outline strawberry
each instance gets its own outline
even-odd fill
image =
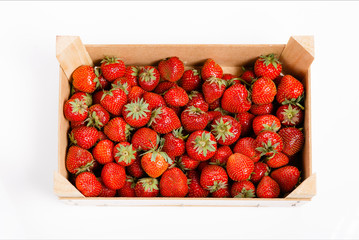
[[[221,105],[223,109],[231,113],[241,113],[245,112],[249,110],[251,106],[251,102],[249,99],[249,95],[247,89],[241,84],[236,84],[230,87],[225,91],[221,100]]]
[[[104,132],[102,131],[98,131],[98,141],[100,141],[108,139],[108,138]]]
[[[166,106],[166,103],[164,99],[161,95],[155,93],[149,92],[145,92],[143,95],[143,99],[148,103],[149,107],[148,107],[151,111],[156,108],[163,107],[161,106]]]
[[[273,81],[270,79],[266,77],[262,77],[258,79],[257,79],[252,86],[252,102],[259,105],[264,104],[272,103],[277,92],[276,87]]]
[[[143,178],[138,180],[134,188],[136,197],[155,197],[159,194],[158,181],[157,179],[153,178]]]
[[[259,183],[257,187],[256,193],[257,197],[262,198],[276,198],[279,196],[280,192],[280,188],[277,182],[270,177],[268,176],[264,176]]]
[[[289,159],[284,153],[280,152],[278,152],[271,158],[267,158],[267,160],[266,162],[269,167],[274,168],[279,168],[288,164],[289,163]]]
[[[87,120],[87,126],[92,126],[97,128],[100,129],[108,123],[110,119],[110,116],[108,112],[99,104],[95,104],[90,107],[88,112],[89,114],[89,116]]]
[[[134,148],[139,151],[142,150],[147,151],[153,148],[157,148],[158,145],[157,140],[158,136],[156,132],[151,129],[147,128],[140,128],[133,134],[131,142]]]
[[[127,80],[130,84],[131,88],[132,86],[136,86],[138,85],[137,80],[138,74],[139,76],[139,71],[140,71],[139,67],[135,66],[127,66],[126,68],[125,75],[124,75],[127,79]]]
[[[126,176],[126,181],[124,185],[121,189],[118,190],[118,195],[121,197],[136,197],[135,190],[136,183],[134,178],[130,176]]]
[[[192,106],[190,106],[185,109],[181,114],[181,121],[184,128],[187,132],[193,132],[199,130],[203,130],[205,129],[209,122],[209,115],[205,112],[203,111],[199,108]]]
[[[255,187],[253,183],[247,180],[243,180],[243,181],[233,183],[233,184],[231,187],[231,196],[235,198],[254,198],[255,196]]]
[[[95,159],[101,164],[105,164],[111,162],[113,162],[114,157],[113,152],[114,145],[112,141],[108,140],[100,140],[94,148],[93,147],[92,153]]]
[[[102,189],[101,193],[99,193],[101,194],[97,196],[100,197],[113,197],[115,196],[117,191],[115,189],[111,189],[105,186],[105,184],[104,184],[102,179],[101,178],[97,178],[97,180],[101,183]]]
[[[71,121],[73,122],[70,122],[71,128],[72,129],[82,126],[86,126],[86,122],[85,121],[81,121],[75,122]]]
[[[197,91],[193,91],[188,95],[189,99],[189,100],[187,104],[187,107],[193,106],[201,109],[202,111],[207,112],[209,108],[209,106],[207,102],[205,100],[203,94]]]
[[[261,115],[272,114],[274,107],[272,103],[267,103],[269,104],[265,104],[259,105],[253,104],[250,109],[250,112],[255,115]]]
[[[216,191],[212,193],[211,192],[211,197],[216,198],[227,198],[231,197],[230,190],[229,186],[227,185],[223,188],[219,189]]]
[[[108,123],[104,128],[104,132],[108,138],[115,142],[121,142],[126,141],[126,140],[130,134],[130,132],[132,129],[124,120],[124,119],[120,117],[116,117],[116,118],[111,119]]]
[[[207,197],[209,195],[209,191],[203,188],[202,187],[200,184],[200,176],[198,172],[192,170],[187,172],[188,182],[189,180],[188,189],[188,197],[195,198]]]
[[[239,77],[249,84],[251,84],[253,80],[254,78],[255,80],[255,75],[253,70],[244,68],[243,66],[242,68],[243,72],[241,76]]]
[[[283,141],[283,153],[287,155],[288,156],[292,156],[297,153],[303,148],[304,142],[304,136],[302,132],[298,129],[293,127],[287,127],[289,128],[284,128],[279,131],[278,133],[282,139]]]
[[[264,115],[256,116],[253,120],[253,129],[255,134],[257,135],[261,132],[266,130],[276,132],[281,128],[281,124],[279,120],[276,116],[268,114],[269,115]]]
[[[125,77],[120,77],[113,81],[112,85],[111,83],[112,88],[117,88],[121,89],[126,93],[124,94],[128,95],[132,87],[129,82],[127,78]]]
[[[145,175],[145,171],[142,168],[140,158],[141,157],[137,156],[134,162],[130,165],[126,167],[126,169],[129,175],[136,178],[140,178],[144,176]]]
[[[69,172],[73,174],[78,174],[82,172],[88,171],[92,171],[94,167],[94,161],[93,157],[90,152],[77,146],[71,146],[68,151],[67,153],[66,160],[66,167]]]
[[[214,156],[209,160],[210,164],[215,164],[221,166],[225,166],[229,157],[233,154],[233,153],[230,147],[228,146],[222,146],[218,148]]]
[[[189,170],[194,170],[199,166],[200,162],[200,161],[195,160],[189,157],[189,156],[185,154],[183,155],[182,155],[176,163],[177,163],[178,167],[184,171]]]
[[[170,169],[169,169],[163,173],[163,174],[160,181],[160,192],[163,197],[185,197],[189,191],[187,182],[187,178],[186,175],[178,168],[174,167]]]
[[[92,96],[92,100],[93,104],[100,104],[100,102],[104,93],[104,92],[105,91],[102,90],[94,92]]]
[[[125,168],[116,163],[113,162],[105,164],[101,172],[101,177],[105,186],[111,189],[121,189],[124,185],[126,181],[126,177]]]
[[[302,96],[304,92],[304,88],[302,83],[290,75],[285,75],[282,79],[278,87],[277,95],[276,98],[278,102],[284,105],[284,104],[288,104],[290,103],[294,105],[297,105],[303,109],[303,108],[300,104],[301,99],[302,101]]]
[[[177,86],[176,83],[167,81],[163,81],[161,82],[160,82],[154,90],[154,93],[159,94],[163,94],[167,91],[173,87]]]
[[[278,152],[282,151],[283,147],[283,142],[281,136],[276,133],[271,131],[266,130],[259,133],[256,139],[257,145],[256,150],[260,152],[261,152],[261,156],[267,156],[272,157]]]
[[[91,106],[93,102],[92,95],[88,93],[81,92],[77,92],[71,96],[70,99],[78,99],[80,101],[84,101],[85,103],[88,107]]]
[[[204,64],[201,71],[201,75],[203,80],[205,81],[209,78],[211,77],[222,78],[223,74],[223,71],[221,67],[217,64],[215,62],[213,59],[208,59]]]
[[[181,128],[171,131],[173,132],[168,133],[163,137],[164,141],[163,147],[162,150],[167,153],[168,156],[173,159],[176,157],[183,155],[185,152],[185,142],[184,140],[189,136],[187,135],[183,135],[182,133],[183,129],[181,126]]]
[[[250,180],[255,184],[259,183],[263,176],[268,176],[268,175],[270,171],[269,167],[265,163],[261,162],[256,162],[254,165],[254,169]]]
[[[117,88],[114,88],[108,91],[104,91],[104,93],[100,102],[101,105],[110,113],[116,116],[120,116],[123,107],[126,103],[127,101],[127,97],[125,92],[121,89]]]
[[[158,69],[162,78],[165,80],[172,82],[176,82],[177,81],[181,78],[184,73],[184,65],[182,61],[177,57],[170,57],[166,59],[159,62]]]
[[[126,104],[122,110],[122,114],[124,119],[127,123],[133,127],[137,128],[145,126],[147,124],[151,117],[151,111],[149,108],[149,104],[142,98],[134,101],[130,103]]]
[[[274,170],[271,174],[271,176],[278,184],[282,193],[287,193],[292,191],[297,184],[299,180],[300,176],[300,172],[299,171],[296,167],[292,166],[287,166]]]
[[[302,123],[304,118],[303,110],[298,107],[290,104],[287,105],[284,105],[279,107],[277,110],[276,115],[282,124],[284,126],[293,127],[298,125]]]
[[[209,122],[210,124],[213,120],[214,119],[218,117],[224,116],[226,115],[219,111],[208,111],[207,113],[209,117]]]
[[[178,81],[179,86],[181,86],[185,91],[189,92],[195,90],[199,88],[201,84],[201,79],[198,71],[194,69],[189,69],[191,70],[186,70],[183,74],[182,78]]]
[[[216,99],[215,101],[209,104],[209,108],[210,110],[214,110],[218,108],[220,108],[220,103],[221,105],[220,100],[221,99]]]
[[[95,67],[95,73],[98,77],[98,81],[97,86],[96,84],[97,89],[103,89],[108,90],[110,87],[110,82],[105,79],[102,75],[98,75],[98,73],[96,73],[97,70],[98,72],[97,67]]]
[[[213,157],[217,150],[217,143],[215,140],[215,138],[210,132],[202,130],[200,130],[192,133],[189,137],[186,143],[186,150],[188,155],[195,160],[202,161],[208,160],[212,157]]]
[[[171,108],[165,107],[160,107],[152,111],[152,115],[148,125],[152,127],[157,133],[164,134],[168,133],[172,131],[181,127],[181,123],[178,117],[175,112]]]
[[[162,175],[167,169],[169,165],[173,163],[172,159],[164,152],[159,148],[157,150],[153,148],[144,154],[141,159],[141,165],[144,171],[151,177],[156,178]]]
[[[252,126],[253,120],[255,116],[252,114],[247,112],[243,112],[243,113],[236,114],[236,117],[235,117],[240,124],[241,126],[241,137],[246,136],[247,136],[251,133],[252,129]]]
[[[101,62],[101,69],[103,77],[110,82],[112,82],[117,78],[124,76],[126,70],[124,62],[114,57],[110,57],[106,56]]]
[[[230,145],[237,141],[240,135],[241,131],[241,127],[239,123],[232,117],[228,115],[224,116],[221,116],[214,119],[211,126],[211,131],[215,137],[218,143],[222,145]]]
[[[232,180],[237,181],[248,180],[254,168],[254,164],[252,160],[248,157],[242,154],[238,153],[235,153],[229,157],[227,161],[227,167],[226,165],[228,175]]]
[[[72,130],[69,135],[70,140],[73,144],[85,149],[88,149],[95,145],[98,139],[98,131],[93,127],[81,126],[83,127],[78,127]]]
[[[267,77],[272,80],[276,78],[280,74],[282,70],[282,66],[278,59],[276,58],[274,54],[271,54],[267,55],[263,55],[258,58],[255,63],[254,68],[254,72],[257,77]]]
[[[228,177],[226,172],[225,169],[217,165],[208,165],[202,170],[200,178],[200,184],[204,189],[208,190],[212,193],[220,189],[225,188],[228,184]]]
[[[139,73],[139,77],[138,80],[140,87],[146,91],[152,91],[155,89],[159,82],[160,78],[160,74],[158,70],[155,67],[151,66],[144,66],[146,67],[142,67]]]
[[[170,107],[172,106],[168,107],[173,110],[178,117],[180,117],[182,111],[181,107]]]
[[[175,87],[170,89],[164,94],[164,99],[167,105],[171,107],[181,107],[186,105],[187,104],[189,100],[188,96],[186,92],[183,88],[179,87]]]
[[[236,144],[233,149],[233,152],[236,153],[240,153],[250,158],[253,162],[257,162],[259,161],[261,156],[260,155],[261,153],[256,150],[257,145],[256,144],[256,140],[250,137],[244,137],[246,138],[241,138]]]
[[[83,121],[87,118],[88,112],[88,107],[85,102],[86,101],[82,101],[76,98],[77,99],[70,99],[65,102],[64,107],[64,114],[66,119],[70,121],[78,122],[82,122]]]
[[[230,74],[226,73],[228,74],[223,74],[222,79],[228,81],[226,82],[230,83],[232,79],[237,78],[238,77],[232,74]],[[229,85],[228,83],[227,85]]]
[[[77,189],[86,197],[96,197],[100,195],[102,190],[102,186],[100,182],[99,182],[94,174],[90,172],[82,172],[84,173],[80,173],[76,178],[75,183]]]
[[[75,70],[72,75],[73,79],[72,83],[74,87],[75,88],[80,91],[87,93],[92,93],[95,91],[97,82],[98,82],[98,79],[94,71],[93,67],[85,65],[84,65],[82,66],[81,66],[76,69]]]
[[[205,99],[208,104],[210,104],[217,100],[217,99],[221,98],[223,94],[226,89],[226,81],[220,78],[213,77],[209,77],[203,84],[202,87],[202,91]]]
[[[140,87],[138,86],[133,86],[129,92],[128,97],[128,102],[131,102],[136,100],[142,98],[142,96],[147,92]]]
[[[209,162],[210,161],[204,161],[200,162],[200,163],[197,168],[198,172],[202,172],[202,171],[206,166],[210,165]]]
[[[137,156],[137,153],[134,147],[130,143],[126,142],[120,142],[122,143],[118,143],[113,149],[113,152],[114,158],[117,163],[122,166],[128,166],[132,164],[135,160]]]

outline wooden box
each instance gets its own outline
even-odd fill
[[[290,38],[287,44],[279,44],[241,45],[229,44],[223,45],[219,44],[211,45],[168,45],[164,44],[150,45],[83,45],[79,37],[73,36],[57,36],[56,55],[60,65],[58,123],[58,169],[54,174],[54,191],[60,200],[71,204],[92,205],[144,206],[256,206],[297,206],[310,201],[316,192],[316,176],[312,172],[311,127],[311,92],[310,65],[314,59],[313,36],[295,36]],[[67,179],[68,175],[65,165],[66,152],[68,145],[67,135],[69,128],[69,123],[63,115],[63,106],[70,94],[70,82],[72,72],[81,65],[90,65],[97,64],[106,55],[120,57],[128,65],[157,65],[158,61],[169,56],[177,56],[184,62],[186,67],[201,66],[207,58],[212,58],[221,65],[225,73],[240,74],[240,67],[254,62],[258,55],[275,53],[283,64],[283,72],[292,74],[303,82],[305,89],[305,122],[304,127],[305,143],[302,155],[302,183],[291,193],[284,198],[267,199],[203,198],[166,198],[162,197],[154,198],[124,198],[120,197],[110,198],[85,198]]]

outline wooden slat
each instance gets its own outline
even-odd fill
[[[54,191],[57,196],[62,197],[66,197],[77,198],[81,197],[84,198],[84,196],[77,190],[75,186],[74,186],[63,176],[59,173],[55,171],[54,174]]]
[[[316,195],[316,174],[313,174],[305,180],[293,191],[285,198],[288,199],[292,199],[303,198],[307,198],[305,199],[311,198]]]

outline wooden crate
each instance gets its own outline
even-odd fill
[[[164,44],[150,45],[83,45],[79,37],[75,36],[58,36],[56,44],[56,55],[60,65],[58,124],[58,170],[54,174],[54,191],[60,200],[70,204],[91,205],[145,206],[276,206],[297,206],[307,202],[316,194],[316,175],[312,173],[311,123],[311,91],[310,66],[314,58],[313,36],[294,36],[290,38],[287,44],[238,45],[234,44],[196,45],[179,45],[175,44],[171,45]],[[72,72],[81,65],[90,65],[97,64],[105,56],[118,56],[128,65],[157,65],[160,60],[170,56],[177,56],[184,61],[186,67],[201,66],[207,58],[212,58],[221,65],[225,73],[240,74],[241,66],[253,63],[258,55],[274,53],[280,56],[280,60],[283,64],[283,72],[293,75],[302,81],[306,89],[305,106],[305,122],[304,126],[305,142],[302,155],[303,173],[303,182],[291,193],[284,198],[264,199],[240,199],[230,198],[226,199],[212,198],[166,198],[162,197],[154,198],[86,198],[69,182],[65,164],[66,151],[68,146],[67,134],[70,126],[63,113],[63,106],[70,94],[70,82]]]

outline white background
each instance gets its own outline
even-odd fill
[[[2,2],[0,18],[0,90],[1,113],[0,150],[0,237],[5,238],[227,238],[359,238],[358,171],[359,130],[358,126],[359,96],[358,74],[359,64],[359,4],[337,2],[251,2],[173,2],[138,2],[128,3],[106,2],[58,2],[54,3]],[[312,66],[313,169],[318,175],[318,193],[311,203],[298,208],[227,208],[117,207],[79,207],[66,205],[58,201],[52,191],[53,181],[53,172],[57,167],[57,133],[58,65],[55,55],[55,35],[79,35],[85,43],[286,43],[290,35],[315,35],[315,60]]]

